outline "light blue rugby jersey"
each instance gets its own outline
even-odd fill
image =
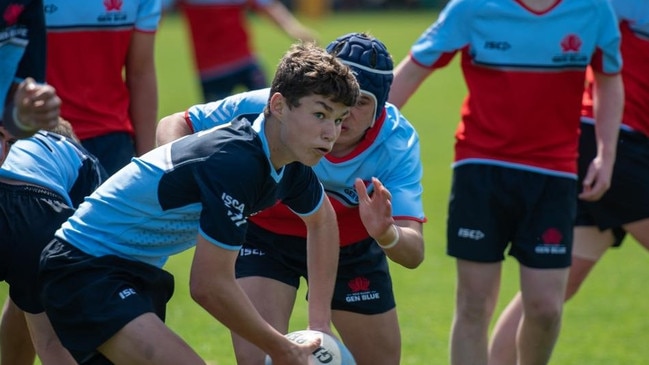
[[[357,177],[369,183],[372,177],[377,177],[392,193],[393,217],[425,221],[422,199],[423,188],[421,182],[423,171],[420,155],[419,137],[415,129],[394,104],[386,103],[384,118],[380,119],[368,133],[366,139],[352,153],[341,159],[325,156],[313,169],[324,186],[329,197],[348,207],[358,207],[358,198],[354,188],[354,182]],[[270,88],[238,94],[221,100],[191,107],[187,113],[194,131],[204,130],[229,120],[259,115],[267,104]]]
[[[84,197],[91,194],[106,178],[106,174],[96,158],[87,152],[83,147],[67,138],[51,132],[40,131],[31,137],[19,140],[12,146],[8,155],[0,170],[0,177],[22,181],[44,187],[60,195],[70,207],[76,207],[83,201]]]
[[[263,133],[264,117],[259,117],[252,126],[247,120],[231,122],[188,136],[157,148],[132,162],[114,175],[81,204],[73,216],[55,234],[85,252],[95,256],[114,255],[162,267],[169,256],[183,251],[195,245],[198,233],[217,246],[230,250],[238,250],[244,240],[248,216],[274,204],[281,199],[295,211],[305,215],[311,214],[321,206],[324,195],[323,189],[310,167],[294,162],[277,171],[271,167],[267,143]]]

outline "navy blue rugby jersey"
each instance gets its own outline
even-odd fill
[[[320,207],[325,196],[323,188],[311,168],[295,161],[275,171],[269,159],[269,148],[263,131],[265,121],[262,114],[253,124],[246,120],[238,120],[187,136],[157,148],[132,162],[112,176],[83,203],[72,217],[55,234],[91,255],[100,256],[111,254],[130,259],[139,260],[159,267],[163,266],[169,256],[193,247],[199,234],[215,245],[230,250],[238,250],[244,240],[249,216],[273,205],[280,199],[299,215],[310,215]]]

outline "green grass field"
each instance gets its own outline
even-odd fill
[[[427,253],[425,262],[417,270],[409,270],[393,265],[392,269],[402,330],[404,365],[435,365],[448,363],[448,335],[453,314],[455,275],[454,261],[445,255],[445,233],[446,203],[449,190],[454,130],[458,120],[459,108],[465,88],[456,62],[449,67],[439,71],[425,82],[403,111],[420,132],[424,169],[425,206],[428,222],[425,226]],[[649,256],[633,240],[627,240],[622,249],[610,251],[595,270],[577,297],[567,305],[562,333],[551,364],[590,365],[645,364],[649,356],[649,347],[645,347],[649,325],[645,316],[649,297],[644,282],[648,277],[647,266]],[[172,258],[166,268],[176,276],[176,292],[168,307],[168,325],[185,339],[212,365],[235,364],[228,331],[190,299],[188,292],[188,277],[191,252]],[[164,19],[157,40],[157,65],[160,95],[160,117],[181,110],[200,101],[198,87],[194,76],[188,38],[182,23],[175,15]],[[435,19],[436,14],[430,11],[402,13],[337,14],[321,19],[303,19],[307,24],[319,32],[321,44],[325,44],[339,35],[354,31],[368,31],[385,42],[397,63],[402,59],[419,33]],[[256,43],[270,80],[275,64],[292,42],[266,20],[252,17]],[[510,259],[505,264],[498,312],[503,307],[516,290],[518,283],[517,263]],[[293,331],[307,326],[302,288],[291,324]],[[2,285],[0,299],[6,297],[6,285]]]

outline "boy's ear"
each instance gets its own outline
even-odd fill
[[[278,92],[276,92],[271,96],[270,101],[270,108],[271,114],[281,117],[283,113],[283,109],[285,105],[286,101],[282,94]]]

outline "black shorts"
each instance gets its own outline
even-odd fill
[[[167,303],[173,294],[174,286],[173,276],[164,270],[145,263],[128,260],[115,256],[107,256],[97,257],[88,255],[61,239],[55,238],[43,251],[40,270],[43,302],[47,314],[61,342],[71,353],[80,364],[97,363],[90,360],[99,355],[96,349],[132,320],[145,313],[156,313],[164,322]]]
[[[2,237],[0,241],[0,280],[5,280],[9,285],[9,295],[20,309],[29,313],[40,313],[44,310],[38,294],[37,274],[40,256],[43,249],[52,239],[56,230],[73,214],[74,210],[68,206],[63,198],[47,189],[26,185],[12,185],[0,183],[0,233]]]
[[[564,268],[570,266],[573,235],[573,227],[576,211],[576,180],[568,178],[547,175],[535,172],[499,166],[483,164],[467,164],[455,167],[453,174],[452,191],[450,196],[447,227],[447,253],[456,258],[479,262],[498,262],[504,260],[504,253],[511,242],[508,254],[515,257],[523,265],[534,268]]]
[[[262,68],[256,60],[255,60],[241,68],[233,71],[227,74],[214,77],[201,77],[201,84],[205,102],[220,100],[233,94],[236,88],[243,87],[247,90],[257,90],[267,87],[266,77]]]
[[[622,227],[625,224],[644,219],[649,217],[649,138],[640,133],[621,129],[618,142],[616,160],[613,171],[611,187],[600,200],[593,202],[578,201],[577,226],[596,226],[602,230],[612,229],[615,235],[616,245],[620,245],[626,233]],[[580,185],[592,160],[596,155],[595,125],[582,122],[581,127],[579,167]]]
[[[367,239],[341,248],[338,271],[331,309],[370,315],[384,313],[396,307],[387,259],[382,249],[371,239]],[[306,251],[306,243],[304,238],[290,236],[278,235],[250,223],[246,237],[246,242],[241,249],[236,264],[236,278],[259,276],[273,279],[298,288],[301,277],[307,278]]]

